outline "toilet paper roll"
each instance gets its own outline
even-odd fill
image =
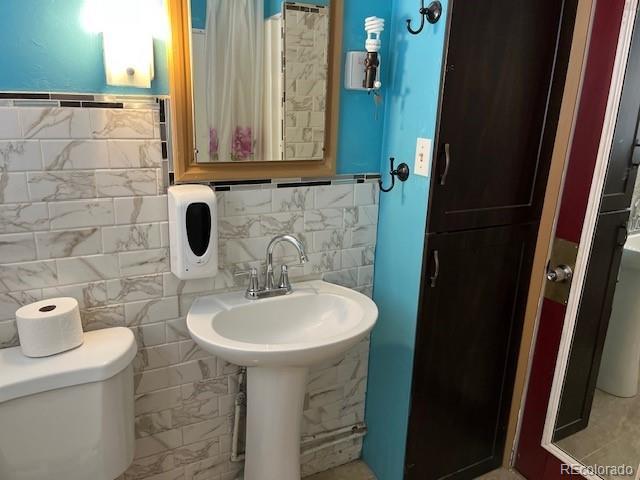
[[[74,298],[65,297],[39,301],[22,307],[15,312],[20,343],[23,354],[30,357],[43,357],[53,355],[77,347],[83,343],[83,333],[78,303]]]

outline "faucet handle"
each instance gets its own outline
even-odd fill
[[[281,268],[281,274],[278,286],[278,288],[283,289],[291,290],[291,286],[288,274],[288,266],[286,265],[282,265]]]
[[[258,270],[256,267],[252,267],[249,271],[243,271],[237,272],[233,275],[237,277],[244,276],[249,276],[249,284],[247,288],[247,294],[255,293],[259,291],[259,287]]]
[[[256,292],[260,289],[259,288],[258,269],[254,267],[250,269],[250,277],[249,281],[248,292]]]
[[[252,267],[247,270],[240,270],[233,273],[234,278],[235,277],[251,277],[255,273],[257,276],[259,272],[257,267]]]

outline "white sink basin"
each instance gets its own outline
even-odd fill
[[[352,290],[321,281],[299,283],[291,295],[259,300],[246,300],[242,291],[199,298],[193,304],[187,316],[187,326],[192,337],[204,349],[234,364],[250,367],[255,366],[289,366],[306,367],[336,356],[353,346],[373,328],[378,314],[377,307],[369,298]]]
[[[187,327],[192,337],[202,348],[227,361],[247,367],[247,428],[244,480],[300,480],[300,428],[309,366],[340,355],[366,336],[377,320],[378,312],[376,305],[367,297],[352,290],[321,281],[294,284],[294,292],[289,295],[258,300],[246,300],[243,291],[202,297],[193,303],[187,317]]]

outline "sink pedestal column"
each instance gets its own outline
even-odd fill
[[[248,367],[247,372],[247,433],[244,480],[300,480],[300,447],[301,425],[308,369],[288,367],[278,368]]]

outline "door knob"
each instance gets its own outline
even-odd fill
[[[564,265],[559,265],[554,268],[548,267],[546,276],[549,281],[557,283],[565,283],[569,282],[572,278],[573,274],[571,267]]]

